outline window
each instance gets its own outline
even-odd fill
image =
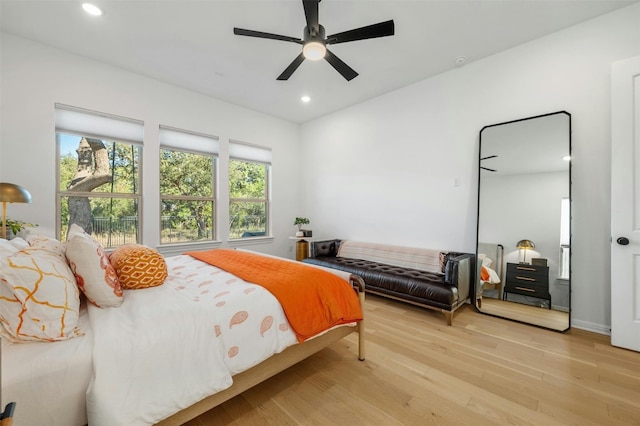
[[[231,141],[229,149],[230,156],[229,169],[229,239],[236,239],[252,237],[266,236],[270,234],[269,223],[270,206],[269,204],[270,190],[269,186],[271,165],[271,151],[267,148]]]
[[[160,165],[161,235],[160,242],[164,244],[203,241],[212,241],[215,237],[215,194],[216,164],[218,149],[218,139],[213,137],[160,126]]]
[[[143,126],[142,122],[56,104],[55,110],[58,175],[57,196],[58,212],[57,233],[61,241],[65,241],[68,228],[72,223],[78,224],[105,247],[110,248],[123,244],[140,242],[140,217],[141,193],[140,182]]]

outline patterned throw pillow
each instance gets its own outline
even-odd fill
[[[163,284],[168,275],[166,263],[163,256],[157,251],[151,248],[137,244],[127,244],[117,248],[111,253],[110,258],[111,263],[115,269],[121,285],[123,289],[139,289],[157,286]]]
[[[123,300],[123,292],[115,270],[111,264],[108,256],[100,244],[76,224],[72,224],[69,231],[66,248],[66,256],[79,288],[85,295],[90,302],[99,307],[115,307],[120,306]]]
[[[52,254],[66,261],[65,252],[65,244],[53,238],[42,235],[32,235],[25,238],[29,244],[29,249],[31,253],[40,252],[45,253]]]
[[[74,277],[66,261],[54,253],[43,251],[41,247],[23,249],[7,257],[0,258],[0,321],[3,327],[4,335],[15,341],[52,341],[65,340],[81,334],[77,327],[80,306],[79,293]]]

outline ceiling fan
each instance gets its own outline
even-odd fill
[[[238,35],[292,42],[303,45],[302,51],[276,80],[287,80],[305,59],[318,60],[323,58],[349,82],[359,74],[325,47],[328,45],[394,35],[394,22],[391,20],[335,34],[325,37],[325,28],[319,24],[318,12],[320,0],[302,0],[307,25],[304,27],[302,39],[269,33],[238,28],[234,28],[234,34]]]

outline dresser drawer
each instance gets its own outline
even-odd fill
[[[511,279],[523,282],[540,283],[546,286],[548,285],[548,280],[549,268],[546,266],[522,264],[507,263],[507,279],[511,281]]]
[[[507,263],[507,272],[504,293],[511,293],[540,298],[550,299],[549,290],[549,269],[547,266],[523,264]]]
[[[512,282],[508,282],[510,283],[505,287],[505,291],[509,293],[514,293],[523,295],[548,299],[549,295],[548,288],[544,287],[536,286],[532,286],[524,284],[520,284]]]

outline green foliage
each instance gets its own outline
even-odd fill
[[[25,227],[35,227],[39,225],[35,224],[34,224],[18,220],[14,220],[8,217],[6,219],[6,223],[3,224],[0,219],[0,226],[6,226],[15,235],[21,230]]]
[[[209,197],[213,196],[213,177],[214,158],[209,155],[197,154],[166,149],[162,149],[160,159],[160,193],[163,195],[176,195]]]
[[[309,224],[310,222],[308,218],[300,217],[296,217],[294,223],[294,225],[298,225]]]
[[[267,164],[255,163],[237,160],[230,160],[229,165],[229,196],[231,199],[235,198],[266,199]]]
[[[213,239],[214,189],[213,181],[215,160],[211,155],[191,153],[169,149],[162,149],[160,153],[160,190],[162,201],[162,229],[161,242],[177,242]]]
[[[241,238],[245,231],[252,232],[267,232],[267,195],[266,191],[269,165],[237,160],[230,160],[229,167],[229,189],[230,203],[229,207],[230,225],[230,238]]]

